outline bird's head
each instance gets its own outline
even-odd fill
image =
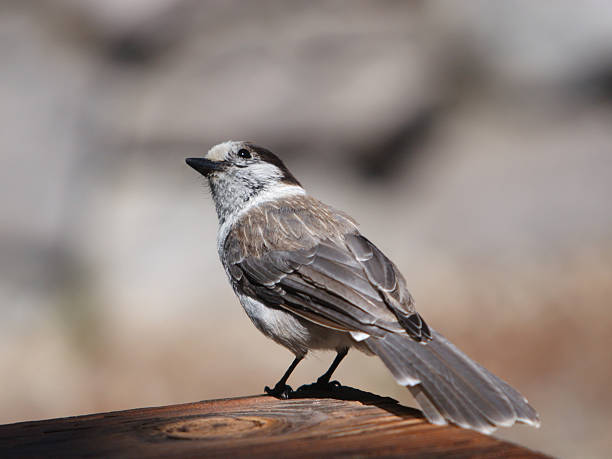
[[[187,164],[206,177],[209,183],[219,218],[223,222],[228,216],[237,213],[258,197],[266,196],[272,199],[276,195],[280,196],[288,190],[301,189],[301,185],[278,157],[268,150],[248,142],[240,141],[227,141],[211,148],[203,158],[186,158]]]

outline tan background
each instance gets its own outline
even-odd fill
[[[468,353],[520,389],[543,415],[541,430],[520,427],[500,431],[498,435],[560,457],[599,457],[610,451],[612,287],[612,8],[609,2],[487,2],[238,2],[173,0],[51,1],[5,1],[0,3],[0,208],[0,423],[259,393],[278,379],[292,358],[288,352],[262,337],[243,314],[226,281],[215,252],[216,216],[202,179],[182,162],[224,139],[250,139],[277,152],[312,194],[355,216],[364,230],[402,269],[423,316]],[[343,383],[413,403],[378,361],[352,352],[336,374]],[[320,354],[299,367],[290,383],[308,383],[325,370],[333,355]]]

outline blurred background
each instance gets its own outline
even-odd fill
[[[422,315],[475,359],[520,389],[541,413],[544,425],[538,430],[522,426],[499,431],[496,435],[560,457],[598,457],[610,452],[612,358],[612,3],[594,0],[578,2],[488,1],[300,1],[84,0],[6,1],[0,2],[0,167],[0,423],[261,393],[264,385],[275,383],[292,359],[290,353],[263,337],[250,323],[231,291],[215,252],[216,215],[203,179],[184,164],[184,157],[204,154],[210,146],[226,139],[251,140],[278,153],[310,192],[359,220],[363,232],[397,263],[404,274]],[[343,383],[415,405],[405,389],[398,387],[379,361],[352,352],[335,374]],[[312,381],[326,369],[334,355],[321,353],[300,366],[289,382],[295,386]]]

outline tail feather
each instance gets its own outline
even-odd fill
[[[489,433],[493,431],[494,427],[481,412],[477,404],[472,399],[477,396],[467,387],[462,387],[462,378],[455,377],[452,372],[452,368],[441,362],[428,346],[431,342],[426,345],[418,343],[404,335],[389,334],[382,338],[378,339],[373,343],[368,342],[372,350],[379,355],[386,364],[390,363],[416,379],[416,384],[423,389],[423,393],[427,396],[432,404],[438,409],[439,415],[462,427]]]
[[[445,425],[448,423],[445,418],[440,412],[438,408],[432,403],[420,384],[413,386],[407,386],[413,396],[421,408],[426,417],[430,423],[438,425]]]
[[[514,401],[513,407],[516,409],[517,421],[523,423],[536,427],[540,427],[540,420],[539,415],[535,409],[531,406],[526,398],[510,385],[495,375],[489,372],[483,367],[477,364],[479,368],[488,373],[492,380],[499,385],[509,399]]]
[[[389,333],[382,337],[370,337],[366,342],[369,348],[380,357],[392,373],[398,383],[408,386],[429,421],[435,424],[443,424],[447,420],[462,427],[489,433],[499,426],[512,426],[516,421],[538,426],[539,420],[537,413],[527,402],[525,398],[509,385],[473,361],[436,331],[432,330],[432,340],[424,343],[417,342],[405,335]]]
[[[461,381],[455,386],[472,399],[484,416],[495,426],[503,426],[515,424],[516,412],[513,405],[501,387],[491,378],[492,374],[470,359],[439,333],[435,333],[435,340],[431,342],[430,349],[443,367],[450,369],[450,378],[456,381]]]
[[[466,401],[457,396],[457,392],[450,384],[448,378],[436,377],[436,372],[431,370],[427,364],[423,364],[420,358],[401,345],[405,341],[415,345],[417,350],[422,346],[407,336],[390,334],[380,339],[369,338],[367,343],[372,351],[379,355],[399,383],[415,390],[421,400],[426,399],[430,405],[427,409],[419,402],[430,422],[439,424],[439,418],[452,420],[456,424],[469,429],[473,424],[484,428],[491,425],[482,426],[478,418],[472,415],[473,409],[466,405]],[[426,391],[420,390],[424,387],[430,388]],[[401,343],[395,343],[398,338]]]
[[[484,419],[470,401],[464,397],[444,379],[438,378],[434,375],[421,373],[421,384],[414,386],[422,390],[422,395],[428,398],[432,405],[436,407],[440,415],[458,425],[464,428],[471,428],[485,432],[491,432],[493,429],[492,425]]]

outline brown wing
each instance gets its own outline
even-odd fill
[[[393,263],[367,239],[356,232],[352,232],[343,237],[321,240],[309,249],[293,250],[272,250],[257,256],[243,257],[235,250],[230,252],[234,254],[234,259],[230,261],[228,270],[233,281],[246,294],[263,302],[272,307],[280,307],[323,326],[341,330],[364,332],[372,336],[382,336],[388,332],[408,334],[416,340],[430,339],[429,328],[415,310],[412,299],[405,286],[405,281]]]

